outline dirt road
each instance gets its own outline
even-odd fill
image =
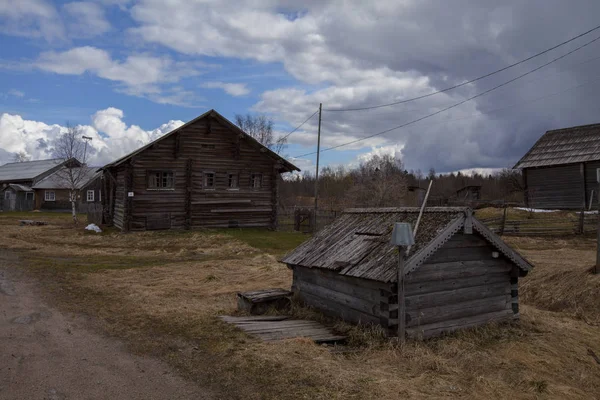
[[[6,400],[121,399],[205,399],[214,398],[207,391],[181,378],[167,365],[157,360],[133,355],[127,352],[121,343],[113,339],[103,337],[89,330],[83,317],[66,315],[44,304],[39,294],[38,284],[7,268],[10,263],[16,262],[16,258],[0,248],[0,399]]]

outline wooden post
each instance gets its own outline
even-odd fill
[[[503,214],[501,221],[501,224],[499,232],[500,237],[501,236],[504,234],[506,221],[507,217],[507,206],[505,203],[504,207]]]
[[[186,177],[185,200],[184,208],[185,210],[185,229],[187,230],[191,229],[192,223],[191,196],[192,198],[192,176],[193,162],[191,158],[186,160]]]
[[[599,212],[598,216],[597,235],[597,257],[596,264],[593,270],[594,274],[598,274],[600,270],[600,194],[598,197],[599,206],[598,211]],[[600,169],[597,169],[597,180],[600,185]],[[599,187],[599,192],[597,193],[600,193],[600,189]]]
[[[398,269],[397,273],[398,309],[398,337],[400,342],[403,343],[405,342],[406,324],[406,312],[404,290],[404,260],[405,250],[404,246],[398,246]]]
[[[316,164],[315,183],[314,214],[313,218],[314,224],[312,231],[316,233],[317,227],[317,221],[318,199],[318,183],[319,171],[320,149],[320,143],[322,112],[322,103],[320,103],[319,110],[318,133],[317,151],[316,158]]]

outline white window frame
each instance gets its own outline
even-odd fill
[[[44,193],[44,201],[48,202],[52,202],[56,201],[55,191],[45,190]]]
[[[251,189],[256,190],[260,189],[262,188],[263,178],[263,174],[261,173],[252,173],[251,176],[250,183]],[[255,185],[255,178],[258,177],[258,185]]]
[[[213,171],[204,171],[203,174],[203,189],[206,190],[215,190],[216,188],[216,173]],[[212,175],[212,186],[208,186],[207,182],[208,180],[208,176],[206,175]]]
[[[239,190],[240,186],[239,185],[239,174],[234,172],[228,172],[227,175],[227,180],[228,190]],[[234,176],[235,178],[235,186],[231,186],[231,176]]]
[[[93,190],[88,190],[86,196],[87,202],[94,202],[95,200],[95,191]]]
[[[11,192],[10,190],[6,190],[4,193],[4,199],[6,200],[10,200],[11,198]]]

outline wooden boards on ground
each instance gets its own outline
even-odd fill
[[[255,336],[264,341],[268,342],[303,337],[311,339],[317,343],[333,343],[340,342],[346,339],[346,336],[337,335],[328,328],[315,321],[292,319],[287,316],[259,316],[243,317],[221,316],[220,318],[225,322],[232,324],[243,330],[250,335]]]

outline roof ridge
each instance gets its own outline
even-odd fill
[[[545,134],[548,133],[565,131],[575,129],[593,127],[600,127],[600,123],[592,123],[594,124],[589,124],[579,125],[563,128],[561,128],[549,130],[546,131]]]

